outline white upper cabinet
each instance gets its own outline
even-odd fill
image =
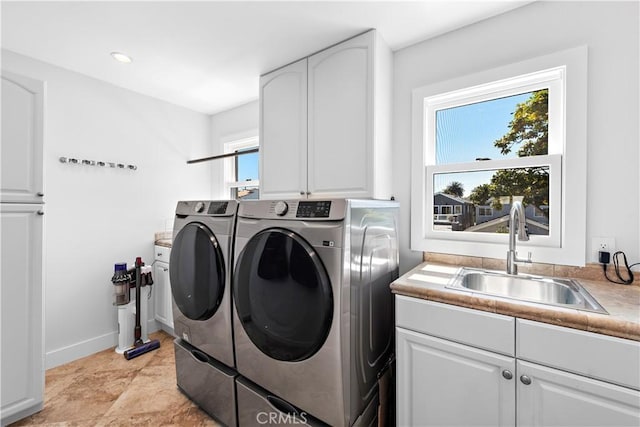
[[[43,115],[44,83],[10,73],[2,70],[2,99],[1,103],[2,113],[1,136],[2,140],[0,156],[1,162],[1,201],[17,203],[41,203],[43,199]]]
[[[266,75],[260,79],[260,192],[262,198],[295,198],[306,194],[307,180],[307,60],[303,59]]]
[[[261,80],[261,198],[303,197],[307,198],[352,197],[387,199],[391,197],[390,113],[391,91],[391,52],[375,31],[369,31],[288,66],[263,76]]]

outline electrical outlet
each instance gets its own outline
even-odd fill
[[[593,237],[592,240],[592,261],[597,263],[599,259],[598,254],[600,251],[604,251],[608,252],[612,255],[615,250],[615,238],[607,237]]]

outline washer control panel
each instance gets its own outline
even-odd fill
[[[296,213],[296,218],[329,218],[331,209],[331,201],[299,201]]]

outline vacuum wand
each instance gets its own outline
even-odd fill
[[[141,268],[143,264],[141,257],[137,257],[135,263],[135,275],[136,297],[136,310],[134,334],[134,342],[132,347],[124,352],[125,359],[129,360],[140,355],[156,349],[160,347],[160,342],[157,340],[151,340],[146,343],[143,342],[141,338],[141,279]]]

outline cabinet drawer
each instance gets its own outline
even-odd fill
[[[617,384],[635,389],[640,391],[640,346],[639,342],[568,328],[525,320],[517,319],[517,343],[516,352],[518,358]]]
[[[170,257],[171,248],[155,245],[154,248],[154,258],[155,260],[169,263]]]
[[[396,295],[396,324],[401,327],[415,331],[507,355],[513,356],[515,348],[515,319],[512,317],[434,302],[406,296]]]

